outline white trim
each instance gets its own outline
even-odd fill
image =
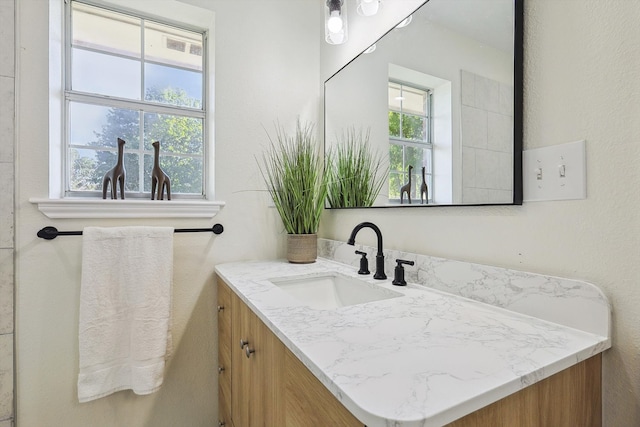
[[[49,218],[63,219],[78,218],[213,218],[226,203],[221,201],[185,200],[173,200],[169,201],[159,200],[123,200],[76,198],[55,199],[41,198],[30,198],[29,202],[37,205],[39,210]]]

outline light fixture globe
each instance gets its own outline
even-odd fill
[[[326,42],[333,45],[337,45],[346,42],[348,37],[347,28],[347,10],[345,0],[326,0],[325,7],[325,38]]]
[[[357,0],[357,12],[362,16],[372,16],[376,15],[379,9],[382,0]]]
[[[333,12],[332,12],[330,17],[327,22],[327,27],[329,31],[333,33],[337,33],[341,31],[343,27],[343,21],[339,14],[339,12],[335,11]]]

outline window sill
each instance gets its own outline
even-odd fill
[[[173,200],[169,201],[159,200],[142,200],[138,199],[122,200],[79,198],[51,199],[45,198],[30,198],[30,202],[37,205],[39,210],[49,218],[63,219],[76,218],[213,218],[226,203],[222,201],[186,200]]]

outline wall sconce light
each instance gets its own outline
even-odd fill
[[[347,10],[345,0],[326,0],[325,15],[325,39],[327,43],[335,45],[345,43],[348,37],[347,26]]]
[[[357,11],[359,15],[366,16],[374,16],[378,11],[380,6],[381,0],[357,0]]]

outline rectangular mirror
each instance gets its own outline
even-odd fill
[[[329,199],[328,208],[361,207],[406,207],[456,205],[489,205],[522,204],[522,42],[523,0],[429,0],[332,76],[325,83],[325,155],[327,171],[334,171],[334,197]],[[368,168],[376,175],[380,191],[372,197],[351,197],[348,192],[365,193],[362,184],[369,180],[375,189],[376,179],[350,172],[360,167],[344,165],[354,153],[354,147],[380,159],[379,167]]]

